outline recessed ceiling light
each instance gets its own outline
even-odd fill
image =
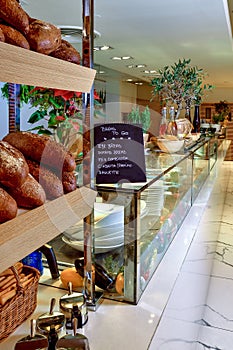
[[[132,79],[127,79],[126,81],[128,82],[132,82],[134,80]]]
[[[133,59],[133,57],[129,56],[124,56],[118,57],[120,56],[115,56],[110,59],[117,60],[126,60]]]
[[[147,66],[144,64],[139,64],[137,65],[128,65],[127,67],[131,69],[132,68],[143,68]]]
[[[158,72],[155,70],[145,70],[144,73],[147,74],[154,74]]]
[[[102,45],[104,46],[96,46],[94,47],[94,51],[104,51],[108,50],[113,49],[113,47],[106,45]]]

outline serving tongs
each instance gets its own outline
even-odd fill
[[[77,331],[77,324],[78,322],[76,318],[74,318],[72,322],[73,328],[73,336],[72,334],[68,334],[64,336],[59,339],[56,345],[56,349],[59,350],[57,349],[63,350],[61,349],[78,350],[90,350],[88,338],[82,334],[76,333]]]
[[[14,349],[17,350],[34,350],[38,349],[45,350],[48,348],[48,340],[46,336],[39,334],[36,333],[36,320],[34,319],[33,318],[30,322],[30,335],[27,336],[19,340],[15,345]]]

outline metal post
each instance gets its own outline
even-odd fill
[[[83,130],[83,186],[90,186],[91,180],[91,134],[90,130],[92,126],[94,103],[94,91],[92,87],[91,93],[83,93],[83,111],[84,115]],[[87,298],[87,305],[95,309],[95,283],[92,265],[93,259],[93,240],[92,229],[94,213],[92,213],[84,219],[84,266],[85,286],[85,290]],[[82,50],[82,62],[85,67],[93,68],[93,18],[94,20],[93,11],[93,0],[83,0],[83,27]]]

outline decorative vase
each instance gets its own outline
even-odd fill
[[[200,107],[199,105],[195,105],[194,110],[193,125],[193,133],[199,133],[200,131],[200,113],[199,111]]]

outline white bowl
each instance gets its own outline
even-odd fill
[[[167,153],[175,153],[179,151],[183,146],[184,144],[184,140],[175,140],[161,139],[157,139],[157,143],[159,148],[163,151]]]

